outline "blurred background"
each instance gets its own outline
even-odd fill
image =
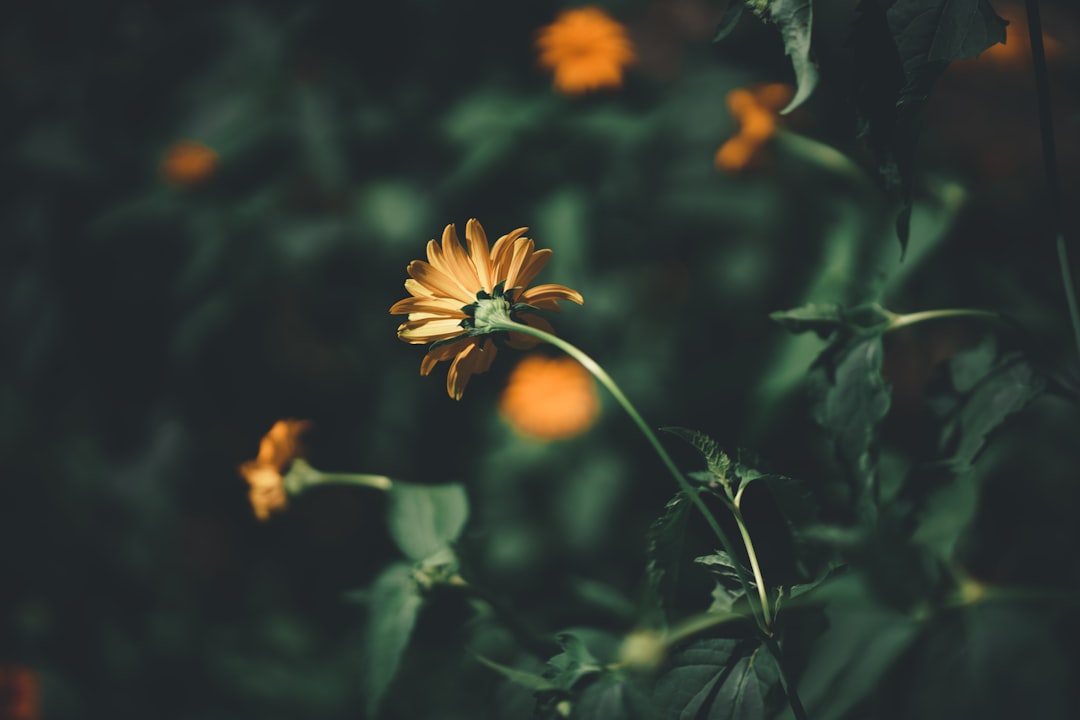
[[[603,7],[628,29],[638,53],[621,88],[565,97],[537,63],[534,36],[564,8],[560,3],[414,0],[379,5],[232,1],[200,5],[110,0],[97,3],[28,3],[7,12],[0,35],[4,185],[0,271],[3,375],[0,379],[0,664],[33,669],[45,718],[362,718],[358,655],[365,609],[348,598],[397,555],[386,533],[381,495],[356,488],[318,488],[264,524],[254,519],[237,466],[255,456],[260,438],[277,418],[310,418],[305,457],[323,471],[380,473],[411,482],[464,482],[474,505],[467,538],[475,571],[547,630],[610,617],[568,598],[587,596],[632,606],[642,581],[643,531],[676,489],[630,423],[605,396],[596,423],[579,437],[545,443],[516,433],[497,408],[518,354],[508,351],[455,402],[446,395],[444,364],[426,379],[418,375],[423,349],[398,342],[389,306],[404,295],[405,268],[446,225],[478,217],[492,239],[520,226],[555,255],[538,280],[570,285],[586,298],[552,319],[559,333],[594,356],[623,387],[651,424],[699,427],[727,447],[752,446],[780,472],[809,479],[829,471],[831,454],[806,405],[800,381],[822,342],[788,336],[767,314],[804,303],[880,300],[898,313],[956,305],[1008,310],[1040,338],[1050,359],[1076,370],[1048,227],[1030,71],[1023,57],[978,58],[949,68],[928,108],[911,245],[902,263],[889,212],[866,201],[866,189],[777,148],[744,173],[718,170],[713,153],[738,130],[724,102],[732,89],[794,78],[777,33],[747,13],[728,40],[710,43],[725,4],[703,0],[618,0]],[[847,38],[852,2],[824,0],[815,4],[822,82],[810,103],[779,122],[870,163],[856,141]],[[1065,197],[1076,198],[1080,144],[1076,6],[1045,1]],[[438,667],[419,650],[410,673],[431,678],[431,692],[393,700],[388,716],[462,718],[482,713],[493,674],[476,669],[476,694],[440,693]],[[933,336],[913,338],[892,381],[917,403],[934,366]],[[1078,493],[1047,481],[1034,490],[1032,502],[1075,503]],[[453,632],[435,620],[423,626],[426,647],[456,646]],[[701,462],[673,442],[676,458],[691,470]],[[1063,562],[1064,583],[1078,580],[1076,563]],[[1077,533],[1063,528],[1054,543],[1075,543]],[[1069,207],[1065,227],[1076,238],[1077,216]]]

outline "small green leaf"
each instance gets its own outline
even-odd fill
[[[720,482],[726,487],[730,489],[730,479],[729,474],[731,467],[731,460],[720,448],[717,442],[707,435],[696,430],[674,426],[659,428],[665,432],[678,436],[690,444],[702,454],[706,461],[708,471]]]
[[[538,674],[516,669],[488,659],[478,654],[473,654],[478,661],[499,673],[512,682],[535,691],[548,691],[561,689],[559,685]]]
[[[588,675],[601,672],[603,668],[600,662],[589,652],[581,638],[570,632],[562,632],[555,637],[564,651],[549,660],[548,665],[549,670],[545,675],[549,676],[553,686],[569,692],[580,679]]]
[[[423,560],[458,538],[468,518],[469,512],[469,502],[463,486],[455,483],[442,485],[422,485],[394,482],[390,490],[389,515],[389,529],[397,545],[405,555],[414,560]]]
[[[716,580],[716,585],[712,593],[713,601],[709,608],[708,612],[725,613],[731,613],[736,603],[746,594],[739,577],[735,562],[727,552],[717,551],[710,555],[695,558],[695,562],[704,566],[712,573]],[[743,568],[743,574],[752,589],[757,586],[749,569]]]
[[[405,563],[399,563],[390,566],[383,571],[374,582],[370,595],[365,652],[366,668],[365,683],[368,714],[374,717],[382,698],[395,676],[412,633],[423,600],[414,580],[412,565]]]

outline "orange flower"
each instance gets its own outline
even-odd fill
[[[540,53],[539,62],[542,66],[554,71],[554,87],[565,94],[580,94],[599,88],[621,86],[623,67],[635,61],[635,51],[624,26],[613,19],[600,8],[590,6],[562,11],[553,23],[538,31],[536,43]]]
[[[757,158],[761,149],[776,131],[776,115],[787,103],[793,95],[793,89],[787,85],[772,82],[751,90],[737,89],[730,92],[726,98],[729,110],[740,126],[739,132],[722,145],[715,154],[714,162],[718,168],[730,172],[737,172],[747,169]]]
[[[304,420],[279,420],[261,440],[258,454],[256,459],[242,464],[239,469],[241,474],[250,485],[249,498],[256,516],[261,520],[267,520],[271,513],[284,509],[287,504],[287,495],[281,472],[293,461],[299,451],[298,437],[309,428],[311,422]]]
[[[453,224],[445,226],[441,245],[432,239],[427,246],[427,262],[415,260],[408,265],[405,286],[411,296],[395,303],[390,309],[390,314],[407,314],[408,318],[397,330],[398,338],[410,344],[432,344],[421,364],[421,375],[427,376],[438,362],[452,359],[447,378],[447,392],[455,399],[460,399],[471,376],[488,370],[496,354],[496,339],[516,349],[533,347],[539,340],[519,333],[506,332],[506,323],[519,322],[552,333],[550,323],[530,313],[536,310],[559,310],[558,299],[584,304],[580,293],[562,285],[546,284],[526,289],[550,258],[551,249],[535,250],[534,241],[523,236],[527,228],[519,228],[499,238],[490,249],[485,231],[477,219],[470,219],[466,227],[467,253],[461,244]]]
[[[500,401],[500,410],[505,420],[522,435],[543,440],[565,439],[580,434],[592,426],[599,414],[600,404],[594,381],[586,369],[574,359],[567,357],[550,358],[538,355],[532,355],[522,359],[512,372]]]
[[[978,61],[987,62],[1001,69],[1012,69],[1027,72],[1031,62],[1032,53],[1029,29],[1026,12],[1020,3],[1010,3],[996,9],[1007,22],[1005,43],[994,43],[977,57]],[[1047,62],[1052,65],[1064,58],[1067,54],[1062,43],[1044,31],[1043,36],[1044,51]]]
[[[40,683],[37,674],[30,669],[16,665],[0,665],[0,720],[38,720],[41,716]]]
[[[219,162],[219,156],[214,150],[202,143],[192,140],[179,140],[171,145],[163,155],[160,165],[160,173],[166,181],[179,187],[193,187],[203,183],[213,175]]]

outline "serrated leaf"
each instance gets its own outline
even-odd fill
[[[812,93],[818,82],[817,68],[812,58],[811,47],[812,23],[813,14],[810,0],[768,0],[768,18],[779,26],[786,54],[790,57],[795,75],[797,90],[789,104],[780,112],[785,115],[800,106]]]
[[[587,649],[583,640],[573,633],[569,632],[558,633],[556,639],[562,648],[562,652],[551,658],[548,662],[548,670],[545,674],[555,687],[569,692],[582,677],[602,671],[602,664]]]
[[[653,698],[661,717],[670,720],[756,720],[773,715],[782,704],[782,694],[779,684],[779,673],[771,654],[755,640],[740,640],[717,638],[696,641],[674,652],[669,661],[669,669],[656,683]]]
[[[423,600],[414,581],[411,564],[399,563],[386,568],[373,583],[369,598],[369,612],[364,656],[366,661],[365,685],[368,715],[374,717],[382,698],[397,672],[404,652],[409,642]]]
[[[735,562],[728,553],[719,550],[710,555],[695,558],[695,562],[706,567],[716,579],[717,583],[712,593],[713,601],[708,611],[720,613],[730,613],[738,601],[745,596],[745,591],[739,577]],[[749,587],[755,588],[756,584],[749,569],[743,568],[743,573],[747,580]]]
[[[473,654],[479,662],[497,672],[510,681],[514,683],[535,691],[548,691],[561,689],[559,685],[538,674],[516,669],[491,660],[478,654]]]
[[[660,429],[683,439],[700,452],[706,461],[708,471],[727,488],[730,482],[729,472],[731,468],[731,460],[720,448],[719,444],[709,436],[696,430],[674,426],[667,426]]]
[[[406,556],[414,560],[423,560],[458,538],[468,518],[469,512],[469,502],[463,486],[455,483],[442,485],[423,485],[411,484],[395,481],[391,488],[388,512],[388,521],[390,532],[397,545]]]
[[[1018,411],[1043,391],[1045,384],[1043,377],[1035,373],[1031,366],[1018,355],[1003,357],[997,369],[980,382],[960,409],[956,422],[955,434],[959,439],[953,455],[953,462],[956,467],[963,468],[970,466],[984,445],[986,437],[998,427],[1010,415]]]
[[[860,479],[868,483],[872,478],[878,425],[888,412],[891,402],[891,389],[881,376],[883,350],[880,336],[870,336],[833,344],[819,357],[811,371],[809,380],[816,421],[832,435],[839,455]]]
[[[651,594],[662,613],[674,607],[677,588],[678,576],[685,539],[689,505],[684,494],[679,493],[669,501],[663,514],[652,523],[646,535],[646,565],[649,588]]]
[[[896,225],[902,252],[906,249],[910,224],[913,185],[911,160],[914,156],[921,114],[934,83],[951,61],[973,57],[991,45],[1005,40],[1005,21],[996,15],[987,0],[862,0],[857,8],[852,37],[855,73],[856,99],[870,145],[876,154],[886,186],[899,191],[901,208]]]

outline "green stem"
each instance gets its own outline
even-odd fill
[[[325,484],[339,484],[354,485],[387,491],[392,487],[393,481],[389,478],[382,475],[355,473],[325,473],[314,468],[302,458],[298,458],[293,461],[292,465],[283,480],[287,490],[291,493],[298,493],[311,486]]]
[[[698,493],[680,471],[651,428],[614,381],[596,361],[572,344],[554,335],[528,325],[510,320],[493,325],[500,329],[530,335],[551,344],[565,352],[576,360],[592,374],[611,394],[642,432],[691,503],[698,509],[711,529],[733,560],[738,557],[731,542],[715,518],[705,505]],[[771,633],[770,624],[763,619],[769,617],[767,607],[762,607],[763,617],[751,601],[754,618],[763,634]],[[749,582],[739,563],[735,562],[735,569],[746,596],[751,597]]]
[[[1052,109],[1049,86],[1049,75],[1046,64],[1041,18],[1038,0],[1025,0],[1040,120],[1040,134],[1050,207],[1051,225],[1056,237],[1057,255],[1075,342],[1080,354],[1080,314],[1064,236],[1062,232],[1061,212],[1061,193],[1057,165]]]
[[[1000,320],[1001,316],[997,313],[991,311],[974,309],[961,309],[943,309],[896,315],[891,313],[891,320],[888,329],[890,331],[932,320],[952,318],[975,318],[993,320]]]
[[[762,572],[754,547],[753,543],[739,507],[736,503],[733,507],[733,514],[743,540],[755,579],[766,626],[771,628],[772,621],[770,604]]]

